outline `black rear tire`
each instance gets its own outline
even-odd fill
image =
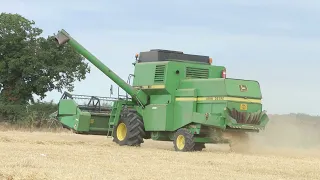
[[[194,140],[193,135],[189,130],[185,128],[182,128],[178,130],[177,131],[174,135],[174,139],[173,143],[174,145],[175,151],[181,151],[183,152],[194,151],[195,144]]]

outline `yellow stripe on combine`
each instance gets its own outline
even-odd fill
[[[182,98],[176,98],[176,101],[235,101],[240,102],[257,103],[261,103],[261,100],[257,99],[250,99],[234,97],[200,97],[196,98],[192,97],[182,97],[184,98],[180,97]]]
[[[165,85],[150,85],[148,86],[134,86],[134,88],[149,89],[164,89],[165,87]]]

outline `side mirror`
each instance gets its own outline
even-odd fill
[[[111,85],[110,88],[110,98],[112,94],[113,96],[113,85]]]

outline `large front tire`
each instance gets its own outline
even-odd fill
[[[133,146],[140,146],[140,144],[144,142],[143,138],[144,138],[146,134],[145,134],[143,122],[137,114],[130,112],[127,115],[121,118],[118,124],[115,128],[114,137],[113,141],[122,146],[124,145]]]

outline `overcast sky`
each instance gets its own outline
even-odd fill
[[[61,0],[50,1],[30,0],[26,1],[10,0],[0,0],[0,10],[3,12],[18,13],[36,22],[37,26],[44,30],[44,35],[51,35],[63,28],[72,36],[124,79],[127,80],[128,74],[133,72],[134,55],[139,52],[157,48],[183,51],[187,53],[207,55],[213,58],[214,64],[227,66],[227,77],[259,80],[262,89],[264,108],[270,113],[299,113],[320,114],[320,68],[319,64],[320,50],[320,1],[312,0],[299,1],[289,0],[274,0],[264,1],[250,0],[208,1],[175,0],[149,1],[145,0],[135,1],[118,1],[96,0],[89,1]],[[109,96],[110,83],[116,86],[96,68],[91,65],[91,72],[84,81],[76,83],[74,93],[103,96]],[[58,100],[62,94],[55,92],[50,92],[45,100]]]

